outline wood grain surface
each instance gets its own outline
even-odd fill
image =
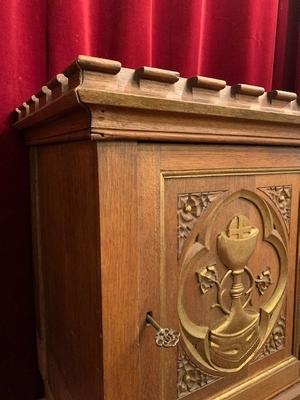
[[[17,108],[15,127],[21,130],[26,144],[30,146],[32,201],[33,248],[35,264],[37,339],[40,369],[45,383],[47,400],[295,400],[299,399],[300,366],[299,245],[300,155],[300,104],[295,94],[281,91],[264,92],[263,88],[242,83],[231,87],[223,81],[201,76],[182,78],[177,72],[145,67],[135,70],[122,67],[118,61],[79,56],[73,63]],[[246,272],[237,288],[233,284],[234,266],[227,265],[217,245],[221,233],[229,235],[231,221],[248,221],[246,232],[258,232],[253,256],[236,275]],[[213,361],[213,333],[225,322],[231,327],[230,338],[237,337],[237,350],[222,353],[223,361]],[[179,347],[165,348],[156,346],[156,330],[145,320],[148,312],[161,327],[181,331]],[[243,341],[241,332],[248,332],[243,320],[259,314],[255,321],[255,346],[232,361],[233,357],[252,340],[250,335]],[[237,318],[231,313],[233,294],[239,292],[245,303],[252,296]],[[225,305],[214,307],[217,284],[224,289]],[[193,329],[189,330],[183,311],[189,316]],[[213,282],[207,272],[216,274]],[[224,282],[220,277],[229,270]],[[205,340],[202,333],[207,328]]]

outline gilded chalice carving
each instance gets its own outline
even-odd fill
[[[234,368],[240,364],[242,360],[247,358],[249,353],[254,351],[259,342],[259,313],[244,309],[243,299],[246,291],[242,281],[242,276],[245,272],[245,268],[249,259],[255,250],[259,231],[257,228],[251,226],[246,216],[240,215],[233,218],[230,223],[226,232],[222,232],[218,238],[218,254],[221,260],[228,269],[232,277],[232,285],[230,290],[231,300],[231,307],[227,316],[216,324],[211,331],[210,335],[211,357],[212,361],[217,365],[223,368]]]
[[[184,349],[207,373],[228,373],[238,371],[250,362],[264,346],[279,316],[283,303],[287,278],[287,261],[286,238],[278,232],[284,232],[283,228],[277,231],[276,226],[282,226],[282,222],[263,199],[252,191],[240,190],[229,195],[214,205],[195,227],[181,257],[181,267],[178,297],[178,312]],[[261,219],[260,229],[252,224],[246,216],[241,214],[232,215],[224,229],[216,230],[222,215],[223,208],[227,210],[231,203],[240,199],[247,200],[253,215],[258,212]],[[196,282],[199,287],[199,299],[205,307],[205,316],[201,308],[195,314],[195,304],[189,308],[185,305],[194,300],[187,295],[191,282],[191,274],[197,278]],[[263,254],[264,243],[268,243],[268,250],[273,252],[271,259],[267,259],[269,266],[265,266],[260,274],[255,278],[252,269],[260,258],[250,259],[254,253]],[[214,316],[209,317],[209,309],[220,309],[223,315],[219,318],[213,310]],[[253,302],[255,288],[262,300]],[[277,269],[275,283],[271,275],[273,268]],[[264,297],[265,293],[272,284],[272,290]],[[209,303],[205,304],[205,297]],[[262,262],[267,261],[262,257]]]

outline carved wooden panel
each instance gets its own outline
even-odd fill
[[[298,177],[290,175],[290,181],[278,173],[271,176],[219,176],[173,177],[165,177],[165,243],[166,259],[165,270],[166,294],[165,307],[166,317],[181,333],[180,346],[177,351],[176,362],[176,375],[177,399],[188,397],[192,400],[203,400],[239,382],[245,382],[265,369],[277,365],[291,354],[292,341],[293,301],[291,296],[286,300],[286,293],[293,293],[294,288],[288,278],[295,274],[295,252],[290,254],[292,202],[292,186]],[[175,399],[173,388],[165,387],[166,399]],[[174,211],[171,207],[176,207],[176,224],[177,248],[175,254]],[[175,367],[174,355],[167,355],[168,365]],[[177,272],[173,271],[177,262]]]
[[[199,363],[206,366],[211,373],[222,372],[235,372],[244,367],[257,353],[265,343],[270,332],[274,326],[281,308],[287,280],[287,252],[285,240],[274,227],[273,217],[267,204],[254,192],[242,189],[227,196],[213,208],[212,212],[207,214],[206,223],[194,228],[194,240],[186,247],[182,261],[181,270],[178,305],[178,313],[181,325],[183,341],[188,350]],[[205,295],[210,288],[215,287],[215,300],[211,303],[211,308],[217,308],[224,314],[210,323],[198,324],[184,304],[184,293],[186,282],[192,270],[195,275],[200,288],[199,296]],[[252,301],[254,288],[262,296],[271,284],[271,268],[261,264],[261,272],[256,280],[250,261],[251,257],[264,243],[268,243],[274,259],[278,256],[278,274],[277,283],[272,295],[264,305],[255,305]],[[222,217],[225,209],[235,202],[246,201],[261,214],[261,227],[245,215],[240,214],[232,208],[232,217],[224,224]],[[276,224],[280,224],[279,219]]]

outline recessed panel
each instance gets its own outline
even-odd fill
[[[176,349],[163,353],[162,357],[167,369],[163,374],[165,398],[169,400],[184,398],[204,400],[210,396],[225,396],[226,390],[236,388],[237,394],[239,384],[259,386],[259,376],[269,369],[278,367],[292,357],[294,290],[296,256],[297,220],[299,191],[298,187],[299,175],[263,172],[256,175],[241,171],[236,176],[232,174],[194,175],[183,174],[163,175],[162,196],[164,209],[163,222],[163,243],[164,255],[161,267],[165,283],[165,292],[162,296],[163,320],[181,332],[180,342]]]

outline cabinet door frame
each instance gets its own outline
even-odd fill
[[[147,201],[146,197],[147,189],[146,184],[138,185],[140,193],[144,194],[145,202],[140,206],[147,208],[147,212],[141,212],[140,225],[145,221],[144,217],[150,218],[149,230],[151,231],[152,250],[146,249],[148,253],[157,258],[158,247],[160,251],[160,263],[163,264],[164,250],[163,211],[164,209],[164,183],[169,179],[177,179],[183,176],[193,177],[202,176],[231,176],[287,173],[291,174],[300,173],[300,157],[297,150],[278,148],[234,146],[188,145],[155,145],[139,144],[139,151],[140,155],[139,172],[146,168],[148,172],[141,174],[140,182],[148,179],[150,168],[150,186],[156,192],[151,194],[151,200]],[[169,400],[166,396],[165,389],[161,381],[166,378],[165,369],[161,362],[164,358],[163,351],[156,348],[151,350],[151,329],[142,328],[141,337],[141,377],[145,368],[148,372],[148,385],[144,383],[145,389],[145,395],[142,399],[150,399]],[[150,287],[154,290],[154,300],[149,297],[142,303],[145,297],[141,297],[142,304],[141,319],[149,311],[153,311],[158,320],[164,319],[164,307],[161,301],[165,295],[162,289],[158,292],[155,286],[159,280],[160,288],[164,285],[166,277],[162,269],[157,273],[157,269],[147,255],[140,256],[143,260],[143,270],[147,269],[146,277],[152,274]],[[297,338],[294,332],[294,354],[281,365],[262,372],[256,382],[259,380],[266,383],[267,375],[272,374],[284,369],[286,374],[294,377],[272,393],[272,396],[299,380],[298,368],[300,364],[297,360],[296,347]],[[219,398],[240,400],[242,391],[244,396],[251,385],[246,382],[237,388],[231,388],[222,394]],[[160,235],[157,231],[157,225],[158,215],[157,211],[158,203],[160,208]],[[139,235],[141,243],[140,250],[142,252],[144,231],[142,227]],[[245,161],[245,168],[241,168],[241,156],[248,157]],[[295,313],[294,331],[300,318]],[[279,161],[274,169],[272,160],[275,156]],[[156,363],[156,367],[149,368],[150,361]],[[140,281],[141,288],[145,290],[145,285]],[[154,390],[155,385],[160,389]],[[145,360],[149,360],[148,366]],[[257,383],[252,382],[252,386]],[[259,396],[259,387],[257,395]]]

